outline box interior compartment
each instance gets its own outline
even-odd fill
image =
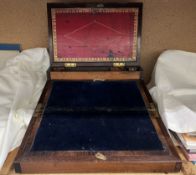
[[[137,85],[136,81],[57,81],[53,81],[52,90],[39,128],[31,151],[49,151],[72,150],[86,150],[90,151],[109,150],[163,150],[162,145],[153,126],[142,97]]]

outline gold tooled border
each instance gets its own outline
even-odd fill
[[[132,57],[135,61],[136,60],[137,52],[137,42],[138,28],[138,19],[139,13],[138,9],[135,10],[134,21],[134,31],[133,38],[134,36],[133,41],[132,53]]]
[[[68,9],[62,8],[55,8],[51,9],[52,22],[53,46],[54,62],[111,62],[111,60],[107,57],[86,58],[73,58],[69,57],[59,58],[57,55],[57,44],[56,25],[56,13],[89,13],[93,12],[100,13],[135,13],[134,18],[134,28],[132,53],[132,57],[131,58],[117,57],[112,59],[112,62],[123,61],[123,62],[127,61],[136,61],[137,49],[137,45],[138,25],[138,15],[139,13],[138,8],[117,8],[119,9],[113,8],[96,9],[88,8],[66,8]]]

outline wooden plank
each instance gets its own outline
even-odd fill
[[[187,161],[186,160],[184,156],[181,152],[180,148],[178,148],[176,147],[178,153],[183,162],[183,166],[182,171],[174,173],[168,173],[168,175],[195,175],[196,173],[196,166],[194,166],[191,162]],[[3,167],[0,172],[1,175],[19,175],[19,173],[16,173],[14,169],[12,168],[11,168],[16,154],[18,150],[18,148],[11,152],[10,152],[7,158]],[[161,175],[165,175],[165,173],[137,173],[137,175]],[[56,174],[53,173],[49,175],[81,175],[81,173],[73,173],[75,174],[70,173]],[[135,173],[115,173],[115,175],[136,175]],[[96,175],[114,175],[113,173],[96,173]],[[33,174],[36,175],[48,175],[50,174],[43,173],[45,174],[41,173],[43,174]],[[88,173],[88,175],[95,175],[95,173]],[[22,174],[25,175],[32,175],[30,174]]]
[[[5,175],[9,174],[11,168],[14,160],[18,151],[18,148],[15,149],[8,154],[6,161],[5,161],[3,166],[0,171],[0,175]]]
[[[167,174],[165,173],[81,173],[83,174],[79,173],[62,173],[64,174],[55,173],[45,174],[47,173],[43,173],[39,174],[21,174],[23,175],[165,175]],[[184,175],[183,172],[179,172],[177,173],[168,173],[167,175]],[[18,173],[17,173],[12,169],[9,174],[10,175],[21,175]],[[191,175],[193,174],[188,174]]]
[[[140,71],[130,72],[132,71],[116,71],[98,72],[93,71],[87,72],[59,72],[51,71],[50,74],[51,80],[97,80],[104,80],[102,79],[111,80],[129,80],[131,79],[136,80],[140,79],[141,73]]]
[[[0,172],[1,175],[19,175],[19,173],[16,173],[14,169],[12,168],[11,168],[16,154],[18,150],[18,149],[13,150],[15,151],[10,152],[3,167]],[[183,162],[183,172],[172,173],[168,173],[168,175],[195,175],[196,170],[196,166],[193,166],[193,164],[189,162],[185,161],[182,154],[179,149],[177,149],[180,156],[184,161]],[[165,173],[137,173],[137,175],[161,175],[165,175]],[[73,173],[75,174],[70,173],[56,174],[52,173],[51,175],[81,175],[81,173]],[[136,175],[135,173],[115,173],[115,175]],[[113,173],[96,173],[96,175],[114,175]],[[43,173],[45,174],[41,173],[43,174],[32,174],[35,175],[48,175],[50,174]],[[88,175],[95,175],[95,173],[88,173]],[[25,175],[32,175],[30,174],[22,174]]]
[[[156,162],[150,163],[143,163],[145,164],[139,163],[129,163],[131,162],[126,163],[122,163],[118,162],[112,163],[108,162],[93,164],[90,162],[82,162],[78,163],[72,162],[58,162],[58,166],[57,167],[57,162],[47,162],[43,164],[44,163],[38,162],[34,162],[27,164],[23,164],[22,168],[22,172],[27,173],[71,173],[69,172],[78,173],[94,173],[98,172],[101,173],[110,172],[117,173],[122,172],[120,173],[133,172],[165,172],[171,172],[175,169],[175,165],[170,163],[154,163]],[[36,166],[36,171],[35,169]]]
[[[180,148],[178,148],[176,147],[178,153],[183,162],[183,168],[181,172],[173,173],[168,173],[168,175],[195,175],[196,173],[196,166],[194,166],[191,162],[187,161],[186,160],[184,156],[181,152]],[[12,167],[11,169],[16,153],[17,155],[18,148],[9,153],[9,154],[0,172],[1,175],[19,175],[19,173],[16,173],[14,169]],[[165,175],[165,173],[137,173],[137,175]],[[73,173],[75,174],[70,173],[56,174],[52,173],[54,174],[49,174],[52,175],[82,175],[79,173]],[[135,175],[135,173],[115,173],[115,175],[131,175]],[[96,173],[96,175],[114,175],[113,173]],[[33,174],[36,175],[50,175],[45,173],[43,174]],[[88,175],[95,175],[94,173],[88,173]],[[32,175],[30,174],[22,174],[25,175]]]

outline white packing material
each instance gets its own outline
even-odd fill
[[[6,62],[10,59],[11,59],[19,54],[21,52],[18,50],[0,50],[0,70],[4,67]]]
[[[181,133],[196,132],[196,53],[189,52],[177,50],[167,50],[160,55],[156,64],[154,71],[154,86],[150,90],[153,100],[157,103],[159,112],[162,119],[167,128],[176,132]]]
[[[0,69],[0,168],[2,167],[5,160],[9,152],[19,146],[21,142],[26,130],[44,86],[47,78],[46,73],[48,69],[49,65],[49,57],[46,48],[36,48],[23,51],[12,59],[8,59],[4,64],[3,68]]]

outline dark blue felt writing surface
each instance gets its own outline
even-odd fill
[[[136,81],[54,81],[52,91],[48,102],[47,109],[55,108],[73,109],[83,108],[90,109],[117,109],[121,108],[128,109],[138,109],[140,110],[145,108],[145,105],[137,85]]]
[[[33,151],[51,151],[74,150],[87,150],[91,151],[106,150],[162,150],[163,148],[160,140],[157,135],[148,113],[136,82],[134,81],[58,81],[54,81],[49,99],[39,128],[32,148]],[[114,109],[121,109],[119,111]],[[81,111],[80,109],[86,109]]]

